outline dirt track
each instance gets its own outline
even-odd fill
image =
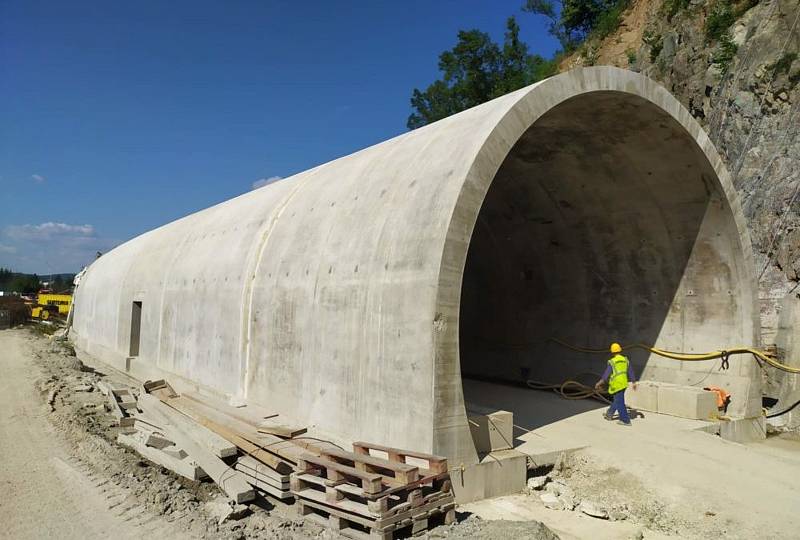
[[[73,457],[59,435],[46,419],[47,411],[43,397],[37,392],[35,384],[41,373],[30,352],[25,332],[3,330],[0,334],[0,432],[0,483],[3,493],[0,503],[0,520],[3,524],[3,536],[16,539],[39,538],[79,539],[90,538],[139,538],[157,531],[160,536],[181,537],[180,533],[174,530],[161,518],[144,514],[139,506],[126,504],[125,496],[106,481],[98,478],[84,465]]]
[[[27,539],[51,538],[66,539],[147,538],[221,540],[329,540],[344,538],[337,533],[294,516],[292,507],[263,500],[249,506],[250,513],[241,519],[221,521],[215,509],[224,498],[212,482],[190,482],[116,444],[117,420],[104,408],[105,397],[95,389],[101,379],[121,387],[134,382],[117,372],[99,373],[81,364],[67,343],[56,342],[30,329],[0,330],[0,490],[0,538]],[[531,519],[521,523],[487,522],[475,517],[450,526],[440,526],[421,538],[503,538],[507,540],[551,540],[556,537],[545,526]]]

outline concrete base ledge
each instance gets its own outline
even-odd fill
[[[451,479],[457,503],[464,503],[516,493],[523,491],[526,485],[527,465],[527,455],[515,450],[502,450],[489,453],[482,457],[478,464],[463,468],[458,468],[453,463],[450,467]]]
[[[708,433],[719,436],[724,439],[733,442],[741,443],[756,442],[766,439],[766,419],[763,415],[758,417],[728,420],[722,420],[713,424],[699,428],[699,430]]]

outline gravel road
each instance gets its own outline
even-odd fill
[[[159,517],[144,514],[138,505],[126,503],[125,496],[71,456],[66,446],[47,420],[45,400],[37,391],[35,383],[41,372],[31,356],[26,333],[15,330],[0,331],[0,458],[0,484],[3,495],[0,499],[0,521],[3,525],[2,537],[18,539],[57,538],[61,539],[140,538],[156,533],[158,537],[181,538],[181,534]]]

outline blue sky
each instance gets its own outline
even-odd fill
[[[501,41],[507,16],[516,14],[523,38],[535,53],[551,55],[558,46],[541,18],[520,11],[523,0],[294,2],[246,1],[41,2],[0,0],[0,266],[30,273],[75,272],[95,255],[150,229],[249,190],[257,180],[290,175],[405,132],[411,91],[437,79],[437,54],[454,45],[458,29],[480,28]]]

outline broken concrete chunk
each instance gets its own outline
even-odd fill
[[[93,391],[93,386],[86,384],[81,384],[74,387],[73,386],[73,390],[76,392],[89,392]]]
[[[590,501],[582,501],[580,505],[579,510],[583,513],[587,515],[601,519],[608,519],[609,516],[607,511],[599,505]]]
[[[564,504],[557,496],[550,492],[545,492],[540,495],[540,499],[543,504],[547,508],[558,510],[564,510]]]
[[[250,507],[242,504],[235,504],[231,501],[224,498],[220,498],[210,501],[205,504],[205,508],[208,513],[217,519],[220,525],[226,521],[242,519],[251,513]]]
[[[619,521],[626,520],[628,516],[626,512],[620,509],[613,508],[608,510],[608,517],[610,521]]]
[[[566,510],[573,510],[577,506],[579,501],[576,498],[572,493],[563,493],[557,497],[562,503]]]
[[[527,486],[528,490],[542,490],[548,481],[548,476],[540,476],[538,477],[532,477],[527,480]]]

